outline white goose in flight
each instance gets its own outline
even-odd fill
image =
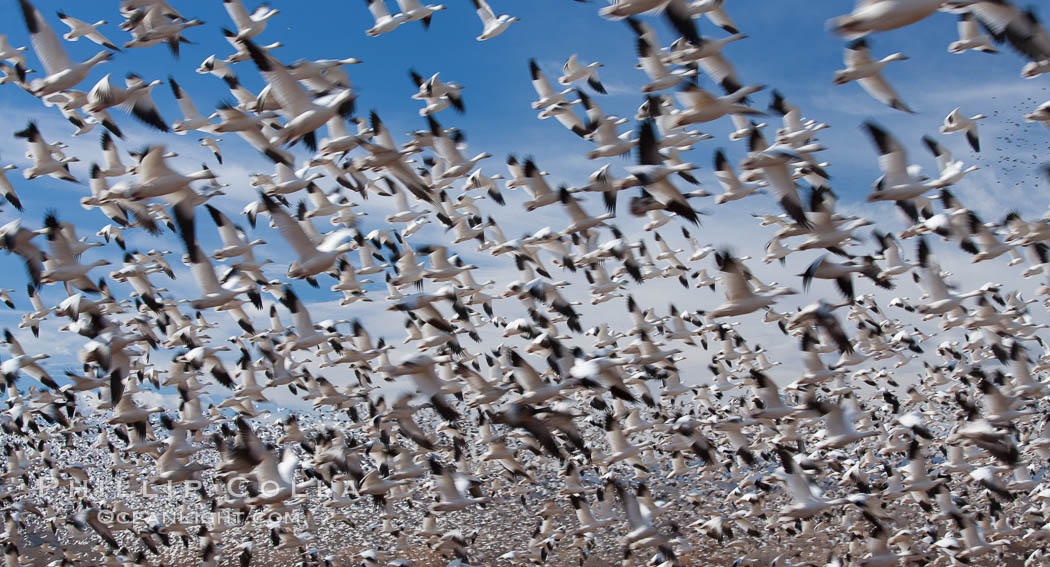
[[[70,31],[63,35],[63,38],[68,41],[77,41],[80,37],[84,37],[97,44],[115,51],[121,51],[118,47],[107,39],[97,28],[108,23],[104,20],[99,20],[92,24],[89,24],[76,18],[69,16],[60,11],[57,14],[60,20],[70,28]]]
[[[29,122],[26,128],[13,134],[17,137],[26,139],[28,144],[28,150],[27,154],[34,162],[33,166],[23,169],[23,176],[28,180],[34,179],[40,176],[45,175],[60,179],[77,183],[77,179],[71,174],[68,164],[77,159],[69,157],[60,159],[54,159],[50,145],[45,141],[34,122]]]
[[[345,252],[353,248],[354,244],[345,242],[357,232],[351,229],[339,229],[331,232],[325,236],[321,243],[315,245],[302,228],[285,210],[264,193],[259,196],[282,236],[295,251],[298,257],[288,268],[288,276],[294,278],[308,278],[330,269],[339,257]]]
[[[86,61],[74,64],[69,57],[56,34],[37,9],[27,0],[19,0],[22,13],[34,49],[46,73],[46,77],[32,80],[28,86],[29,92],[35,96],[42,97],[75,87],[88,75],[94,66],[111,58],[113,52],[104,50],[97,53]]]
[[[366,0],[368,8],[374,19],[374,26],[365,31],[367,36],[374,37],[392,31],[407,21],[407,16],[400,13],[391,15],[386,7],[385,0]]]
[[[874,185],[874,191],[868,195],[867,200],[871,202],[883,200],[889,200],[898,201],[917,198],[933,187],[916,179],[912,173],[915,169],[908,166],[906,150],[894,136],[873,122],[864,122],[864,127],[875,144],[879,153],[879,164],[883,174]]]
[[[350,88],[343,89],[319,99],[315,102],[291,75],[287,68],[249,40],[244,39],[240,41],[251,55],[253,61],[272,89],[272,93],[280,104],[280,112],[287,118],[287,122],[268,141],[277,146],[302,140],[312,152],[317,150],[315,131],[336,115],[347,116],[353,109],[353,102],[356,96]]]
[[[178,134],[184,134],[193,130],[210,131],[210,121],[214,115],[205,117],[201,114],[192,100],[181,88],[173,77],[169,77],[169,85],[175,97],[178,106],[183,115],[183,119],[175,121],[171,126],[172,131]]]
[[[708,313],[713,318],[744,315],[771,306],[776,300],[776,296],[797,293],[789,288],[776,288],[768,294],[756,294],[748,280],[752,278],[750,272],[739,259],[734,258],[727,252],[718,252],[715,257],[720,271],[719,280],[721,288],[725,290],[726,302]]]
[[[476,11],[483,25],[483,32],[477,37],[477,41],[483,41],[494,38],[502,33],[513,23],[519,21],[519,18],[505,14],[503,14],[497,17],[489,5],[486,0],[472,0]]]
[[[265,4],[259,6],[254,12],[249,13],[241,0],[223,0],[224,7],[237,28],[237,37],[246,39],[250,39],[260,34],[265,29],[268,20],[278,14],[279,10],[271,8]]]
[[[604,66],[600,62],[596,62],[585,65],[580,62],[577,54],[573,53],[563,65],[563,74],[557,81],[562,85],[567,86],[576,81],[585,80],[592,89],[601,94],[608,94],[598,77],[598,69]]]
[[[857,39],[874,32],[888,31],[907,26],[922,20],[938,11],[944,4],[949,3],[956,7],[960,7],[981,2],[981,0],[922,0],[856,0],[853,11],[849,14],[832,19],[827,23],[830,30],[848,39]]]
[[[723,193],[716,195],[715,200],[716,204],[721,204],[747,197],[758,191],[762,184],[745,184],[739,179],[725,155],[723,149],[718,149],[715,153],[714,166],[715,164],[715,176],[719,183],[724,189]]]
[[[425,29],[429,29],[430,22],[433,14],[439,11],[447,9],[443,4],[429,5],[424,5],[418,0],[396,0],[401,11],[400,14],[405,17],[405,22],[417,21],[421,21]]]
[[[673,0],[614,0],[610,6],[603,7],[599,12],[600,15],[608,19],[617,20],[632,16],[650,12],[662,11]]]
[[[556,92],[540,68],[535,59],[529,59],[529,66],[533,87],[540,99],[531,103],[533,109],[540,110],[556,104],[568,104],[568,102],[564,97],[573,90],[568,88],[560,92]]]
[[[695,18],[701,15],[705,16],[714,24],[731,34],[740,34],[732,19],[727,14],[724,6],[725,0],[695,0],[688,5],[689,13]]]
[[[907,60],[908,57],[900,53],[894,53],[877,61],[872,59],[870,49],[865,40],[859,39],[848,45],[844,53],[846,69],[835,71],[834,85],[842,85],[855,80],[875,99],[895,109],[910,113],[914,112],[902,101],[886,79],[880,73],[890,62]]]
[[[959,39],[949,44],[948,51],[954,54],[959,54],[971,50],[979,51],[984,53],[995,54],[999,53],[998,49],[992,45],[990,37],[981,33],[976,18],[972,12],[967,11],[959,15],[957,26]]]
[[[964,132],[967,140],[972,149],[976,152],[980,152],[980,143],[978,133],[977,121],[987,118],[983,113],[968,117],[962,113],[960,107],[956,107],[945,117],[944,122],[940,129],[941,133]]]

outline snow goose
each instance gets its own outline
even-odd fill
[[[419,116],[429,116],[451,106],[461,113],[465,110],[459,91],[464,87],[455,83],[445,83],[439,80],[437,72],[429,79],[424,79],[413,70],[410,73],[419,91],[411,98],[424,101],[427,105],[419,110]]]
[[[801,109],[797,106],[788,102],[779,91],[773,90],[772,99],[769,109],[781,115],[784,127],[776,131],[776,143],[789,145],[796,147],[810,143],[817,131],[827,128],[827,124],[810,121],[803,124]]]
[[[68,41],[76,41],[81,37],[85,37],[95,43],[115,51],[120,51],[120,49],[106,38],[102,33],[97,30],[98,26],[107,24],[106,20],[100,20],[92,24],[89,24],[78,19],[69,16],[60,11],[57,14],[60,20],[70,28],[70,31],[63,35],[63,38]]]
[[[555,91],[535,60],[530,58],[529,63],[530,74],[533,87],[540,99],[530,104],[533,109],[540,110],[559,103],[568,104],[568,101],[564,97],[573,90],[568,88],[560,92]]]
[[[0,228],[0,247],[8,252],[18,254],[25,262],[25,269],[34,286],[40,286],[40,273],[43,269],[44,253],[33,243],[33,239],[45,232],[41,231],[32,231],[22,228],[22,223],[20,219],[16,218]]]
[[[651,120],[645,120],[640,126],[638,145],[639,165],[627,167],[627,171],[642,187],[642,198],[655,199],[658,207],[666,209],[682,217],[695,225],[699,225],[699,214],[691,207],[686,198],[671,182],[669,178],[671,174],[696,168],[692,164],[664,165],[665,157],[659,153],[659,145],[655,132],[655,123]],[[632,214],[635,214],[634,203],[632,201]]]
[[[587,158],[592,160],[623,155],[629,153],[636,144],[636,140],[631,139],[632,130],[621,134],[617,133],[617,126],[626,122],[626,119],[618,119],[614,116],[603,117],[601,122],[597,124],[593,131],[583,136],[595,143],[596,147],[587,153]],[[615,196],[615,191],[607,192],[613,188],[609,186],[605,188],[597,188],[591,189]],[[590,183],[595,184],[603,179],[607,181],[609,177],[606,170],[605,177],[598,179],[592,179]]]
[[[601,16],[613,20],[617,20],[636,15],[663,10],[673,0],[614,0],[610,6],[603,7],[599,12]]]
[[[269,139],[270,143],[277,146],[294,143],[300,140],[313,152],[317,149],[315,130],[325,124],[335,115],[348,116],[353,110],[356,96],[352,90],[347,88],[313,101],[282,64],[277,61],[249,40],[239,40],[249,52],[260,72],[271,87],[274,95],[280,103],[280,112],[287,118],[287,122]]]
[[[848,45],[844,53],[846,68],[842,70],[836,71],[833,83],[837,85],[842,85],[855,80],[875,99],[895,109],[910,113],[914,113],[900,98],[880,72],[891,62],[907,60],[908,57],[900,53],[894,53],[877,61],[872,59],[870,49],[865,39],[859,39]]]
[[[735,24],[725,11],[724,4],[725,0],[696,0],[688,5],[689,12],[693,18],[703,15],[714,24],[731,34],[738,34],[739,32]]]
[[[43,256],[43,268],[40,274],[40,282],[44,284],[62,282],[68,286],[72,286],[85,291],[96,293],[100,291],[99,287],[90,280],[87,275],[93,268],[108,265],[109,261],[100,259],[90,264],[81,264],[78,259],[79,253],[74,250],[73,246],[67,237],[61,233],[60,223],[51,211],[45,218],[45,232],[48,238],[50,255]]]
[[[702,37],[697,44],[683,37],[673,42],[669,53],[663,56],[666,62],[684,65],[694,63],[699,65],[701,70],[716,83],[721,84],[727,79],[736,81],[736,73],[731,63],[720,51],[729,43],[748,38],[744,35],[736,34],[722,38]]]
[[[524,182],[523,185],[532,198],[531,200],[525,203],[526,210],[529,211],[555,203],[559,201],[558,193],[553,191],[545,181],[543,173],[540,171],[531,158],[528,158],[525,163],[523,173]]]
[[[991,33],[994,40],[998,43],[1005,41],[1017,52],[1036,63],[1050,59],[1050,36],[1031,10],[1023,10],[1014,5],[1008,0],[994,2],[965,0],[961,3],[957,0],[952,0],[948,3],[954,8],[961,4],[967,6],[981,24]]]
[[[643,93],[652,93],[674,87],[683,81],[691,72],[673,72],[667,68],[661,60],[659,50],[644,37],[640,35],[636,40],[637,54],[640,68],[645,72],[650,81],[641,88]]]
[[[98,174],[104,177],[118,177],[131,172],[130,168],[126,167],[121,160],[115,144],[109,132],[104,132],[101,138],[101,145],[105,161],[105,168],[98,168]]]
[[[997,235],[990,230],[996,225],[985,225],[974,212],[969,211],[967,216],[971,235],[978,251],[971,260],[972,264],[998,257],[1005,253],[1009,254],[1011,258],[1009,265],[1014,266],[1024,261],[1013,245],[1003,243]]]
[[[613,484],[624,508],[624,515],[627,519],[630,531],[621,538],[621,542],[628,547],[639,547],[655,545],[661,545],[666,541],[666,537],[662,535],[652,523],[652,510],[640,503],[636,493],[630,490],[629,486],[619,480],[609,480]]]
[[[306,177],[300,177],[297,172],[284,163],[276,163],[274,176],[262,174],[250,174],[253,187],[263,187],[267,195],[286,195],[294,193],[306,188],[323,175],[317,171]]]
[[[983,295],[984,291],[980,289],[962,294],[958,294],[950,290],[943,278],[940,267],[933,256],[925,239],[920,239],[917,253],[921,276],[919,282],[924,288],[928,295],[926,301],[915,308],[919,313],[925,315],[940,315],[962,308],[962,302],[968,298]]]
[[[431,470],[435,477],[440,499],[428,508],[433,512],[449,512],[463,509],[477,505],[483,505],[490,502],[491,498],[486,496],[477,496],[480,492],[477,485],[481,483],[474,477],[461,475],[452,467],[439,462],[435,456],[428,459]]]
[[[991,43],[992,39],[988,36],[980,33],[977,20],[972,12],[967,11],[959,15],[957,26],[959,39],[950,43],[948,47],[949,52],[955,54],[963,53],[969,50],[973,50],[991,54],[996,54],[1000,52]]]
[[[236,301],[236,297],[242,293],[247,294],[259,309],[262,305],[261,300],[255,287],[250,285],[234,289],[226,289],[220,283],[210,262],[207,257],[195,242],[190,242],[188,246],[189,264],[202,293],[202,297],[190,301],[190,305],[196,310],[215,308],[221,310],[235,302],[238,306],[241,301]]]
[[[28,154],[34,162],[33,166],[23,169],[23,174],[26,179],[34,179],[40,176],[45,175],[60,179],[77,183],[77,179],[70,173],[68,164],[77,158],[54,159],[52,149],[43,138],[35,123],[31,121],[26,128],[13,134],[17,137],[26,139],[28,146]]]
[[[181,88],[179,84],[175,81],[173,77],[169,77],[169,85],[175,97],[178,106],[183,115],[183,119],[175,121],[171,126],[172,131],[178,134],[184,134],[193,130],[209,131],[211,116],[206,117],[200,114],[192,100]]]
[[[749,139],[749,155],[739,163],[742,170],[760,169],[782,208],[799,227],[807,229],[812,226],[804,210],[790,166],[799,162],[812,163],[812,158],[794,148],[780,144],[768,145],[759,130],[754,128]]]
[[[874,191],[867,196],[868,202],[883,200],[891,200],[898,201],[917,198],[933,187],[918,181],[912,174],[907,162],[907,152],[896,138],[881,127],[869,121],[864,123],[864,127],[878,149],[880,168],[883,174],[873,186]]]
[[[12,357],[0,364],[0,374],[3,378],[3,385],[12,396],[16,392],[15,385],[20,371],[52,389],[58,391],[58,385],[38,362],[51,356],[46,353],[34,355],[27,355],[20,344],[8,329],[4,329],[4,340]]]
[[[447,9],[443,4],[429,5],[424,5],[418,0],[396,0],[401,11],[400,15],[404,16],[405,22],[416,21],[421,21],[424,29],[429,29],[429,27],[433,13]]]
[[[727,159],[723,150],[718,148],[715,153],[714,159],[715,175],[719,183],[723,188],[723,193],[716,195],[715,200],[716,204],[720,204],[744,198],[753,194],[761,188],[761,184],[745,184],[740,180]]]
[[[940,176],[935,179],[927,182],[931,187],[938,188],[945,188],[958,182],[967,174],[980,169],[978,166],[965,167],[962,161],[953,160],[950,152],[943,146],[928,136],[923,136],[923,142],[936,159]]]
[[[150,91],[154,86],[159,85],[162,81],[145,82],[135,74],[129,72],[125,81],[127,89],[113,85],[108,74],[98,81],[88,93],[88,101],[84,108],[88,113],[98,113],[115,106],[122,106],[128,108],[131,114],[141,122],[163,132],[168,132],[168,126],[159,113],[150,96]]]
[[[913,24],[935,13],[945,4],[945,0],[857,0],[852,13],[829,20],[828,27],[835,33],[850,39],[857,39],[873,32],[888,31]],[[981,0],[951,0],[950,4],[959,5],[972,4]]]
[[[0,167],[0,195],[19,211],[23,210],[23,207],[17,194],[13,186],[6,176],[6,171],[17,169],[17,166],[11,164]]]
[[[176,172],[167,165],[166,161],[170,156],[163,145],[147,147],[139,157],[139,162],[136,167],[137,181],[133,183],[123,183],[114,186],[112,191],[115,195],[134,200],[142,200],[161,197],[168,201],[183,204],[182,210],[183,214],[190,213],[200,197],[190,186],[194,181],[215,179],[215,173],[207,168],[185,175]]]
[[[266,5],[260,5],[254,12],[249,13],[241,0],[223,0],[224,7],[237,28],[237,36],[246,39],[250,39],[260,34],[265,28],[268,20],[279,13],[279,10],[270,8]]]
[[[354,166],[359,169],[385,170],[409,189],[413,195],[425,202],[433,202],[430,186],[420,178],[418,174],[409,166],[405,159],[405,155],[400,151],[391,134],[375,112],[371,112],[370,120],[374,134],[373,140],[369,141],[359,137],[358,142],[370,155],[355,161]]]
[[[910,263],[905,263],[902,257],[902,253],[900,245],[897,239],[892,233],[884,234],[876,230],[872,232],[872,236],[879,244],[880,248],[879,255],[885,263],[883,269],[878,273],[878,278],[888,278],[905,273],[914,266]]]
[[[788,407],[785,403],[775,382],[761,370],[751,369],[749,373],[755,392],[762,401],[762,407],[751,414],[750,418],[760,420],[781,419],[789,416],[796,412],[796,408]]]
[[[403,23],[407,22],[407,17],[403,14],[399,13],[394,15],[390,14],[385,4],[385,0],[365,0],[369,10],[374,18],[374,25],[365,32],[370,37],[376,37],[382,34],[391,32]]]
[[[748,280],[752,278],[750,271],[738,259],[734,258],[727,252],[717,252],[715,257],[720,271],[719,280],[721,287],[725,290],[726,302],[708,313],[713,318],[744,315],[772,305],[776,300],[776,296],[797,293],[789,288],[776,288],[767,295],[755,294]]]
[[[264,240],[259,239],[249,242],[245,240],[243,232],[236,226],[220,211],[211,205],[207,203],[205,206],[216,225],[223,243],[223,248],[215,251],[214,258],[220,260],[250,254],[252,247],[266,244]]]
[[[16,48],[11,45],[6,35],[4,34],[0,34],[0,60],[8,61],[25,68],[25,57],[24,53],[27,49],[26,47],[22,46]]]
[[[288,267],[288,276],[294,278],[308,278],[330,269],[338,257],[355,246],[351,243],[345,243],[356,231],[349,229],[341,229],[333,231],[326,235],[320,244],[314,244],[295,220],[269,196],[262,192],[259,196],[282,236],[292,247],[298,256]]]
[[[674,115],[673,125],[678,126],[712,121],[727,115],[760,115],[764,113],[739,103],[747,96],[762,89],[760,86],[748,86],[737,89],[730,94],[719,97],[714,96],[694,83],[688,83],[683,89],[675,94],[683,106],[683,110]]]
[[[423,271],[423,277],[436,282],[446,281],[454,279],[461,273],[467,270],[476,269],[476,266],[467,264],[459,265],[453,265],[450,261],[448,254],[449,250],[446,246],[440,245],[426,245],[416,249],[419,254],[427,254],[430,262],[430,268]],[[443,288],[437,293],[452,296],[452,293],[446,293],[447,288]]]
[[[483,31],[476,39],[482,41],[496,37],[505,31],[511,23],[519,21],[519,18],[503,14],[497,17],[486,0],[472,0],[475,10],[483,25]]]
[[[840,500],[828,500],[823,497],[817,485],[804,475],[795,459],[795,456],[782,446],[777,446],[776,451],[781,461],[782,469],[777,471],[777,475],[785,482],[792,500],[791,504],[782,508],[781,513],[782,517],[793,518],[808,518],[834,506],[840,505],[844,502]]]
[[[476,166],[480,160],[492,157],[489,153],[483,152],[469,159],[464,158],[454,140],[445,134],[439,123],[431,116],[427,116],[428,125],[433,136],[434,149],[444,162],[446,166],[445,171],[438,177],[442,180],[459,178],[467,176]]]
[[[1025,115],[1024,117],[1027,122],[1040,122],[1049,129],[1050,127],[1050,100],[1038,106],[1033,112],[1032,112]]]
[[[604,527],[611,525],[616,522],[616,518],[612,518],[596,519],[586,498],[575,493],[570,493],[569,498],[580,525],[574,532],[576,534],[582,534],[590,532],[595,532]]]
[[[966,137],[969,144],[976,152],[980,152],[980,144],[978,134],[977,121],[986,118],[984,114],[979,114],[969,117],[962,114],[960,108],[956,107],[944,120],[944,123],[939,130],[944,134],[961,131],[965,132]]]
[[[561,84],[567,86],[576,81],[585,80],[592,89],[601,94],[607,94],[606,89],[599,80],[597,69],[604,67],[600,62],[596,62],[585,65],[579,62],[578,55],[574,53],[569,58],[563,65],[563,75],[557,80]]]
[[[560,123],[575,134],[581,137],[586,137],[588,131],[579,117],[573,112],[572,108],[576,101],[565,103],[557,103],[543,109],[537,116],[541,119],[546,119],[554,116]]]
[[[808,407],[820,413],[826,427],[824,437],[815,447],[819,449],[828,448],[841,448],[860,440],[879,434],[875,430],[863,431],[857,431],[854,427],[852,422],[856,417],[856,413],[833,402],[813,399],[809,402]]]
[[[559,190],[559,199],[568,212],[572,220],[571,224],[561,232],[565,235],[570,235],[574,233],[586,231],[598,226],[604,225],[604,221],[614,217],[615,215],[611,213],[607,213],[593,217],[584,212],[577,199],[572,196],[567,188],[563,187]]]
[[[28,87],[29,92],[35,96],[40,97],[73,88],[86,77],[94,66],[111,58],[113,52],[102,50],[84,62],[74,64],[69,58],[58,37],[36,8],[27,0],[19,0],[22,13],[33,47],[47,74],[45,78],[32,80]]]
[[[149,1],[120,25],[121,29],[131,32],[133,38],[124,44],[124,48],[143,47],[148,47],[162,43],[166,43],[174,56],[178,58],[180,45],[187,42],[181,33],[191,27],[203,25],[202,21],[195,19],[188,19],[183,17],[176,12],[165,2],[155,2]]]

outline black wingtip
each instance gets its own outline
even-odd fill
[[[19,0],[20,5],[26,26],[30,34],[35,34],[39,32],[39,26],[36,17],[36,8],[27,0]]]
[[[533,80],[540,78],[541,72],[538,64],[535,59],[530,59],[529,62],[530,75]]]
[[[238,40],[246,49],[254,62],[261,72],[271,72],[273,68],[271,60],[265,52],[257,46],[251,40],[242,38]]]

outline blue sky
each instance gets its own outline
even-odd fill
[[[784,2],[728,0],[725,7],[748,39],[730,44],[724,51],[745,84],[765,85],[767,90],[752,96],[753,106],[764,110],[774,87],[802,109],[805,116],[831,125],[817,136],[829,149],[819,157],[831,162],[831,183],[847,209],[882,219],[896,218],[891,205],[870,206],[860,203],[879,172],[874,148],[858,127],[864,119],[874,119],[896,134],[928,172],[935,164],[919,143],[922,134],[933,134],[961,159],[984,168],[958,186],[956,192],[979,203],[990,221],[1015,208],[1031,214],[1043,212],[1050,194],[1036,167],[1046,155],[1048,132],[1040,126],[1024,125],[1019,117],[1048,98],[1046,77],[1023,81],[1019,75],[1023,61],[1012,53],[950,55],[945,48],[956,38],[955,16],[942,13],[902,30],[876,35],[869,39],[875,58],[900,50],[912,59],[889,66],[885,75],[917,115],[907,115],[888,108],[865,94],[858,85],[831,86],[832,73],[841,67],[844,41],[825,31],[826,21],[852,7],[841,1]],[[358,94],[358,116],[376,109],[400,143],[408,131],[425,128],[408,74],[410,68],[465,85],[466,115],[447,110],[436,116],[443,126],[460,128],[466,135],[470,156],[484,150],[495,156],[481,163],[484,173],[505,173],[505,154],[534,155],[540,168],[551,172],[551,184],[583,185],[588,174],[609,160],[618,168],[630,162],[617,159],[589,162],[582,156],[590,146],[552,120],[536,120],[527,61],[535,57],[552,82],[570,53],[578,53],[583,62],[602,61],[601,77],[611,94],[592,95],[607,113],[631,117],[642,100],[639,89],[647,80],[636,64],[634,34],[625,23],[603,20],[595,13],[605,2],[576,3],[569,0],[490,0],[496,14],[509,13],[522,19],[501,36],[486,42],[476,42],[481,25],[468,0],[447,0],[448,9],[435,15],[429,32],[416,21],[377,38],[365,37],[372,18],[363,1],[272,3],[280,11],[256,42],[283,42],[272,54],[285,64],[301,58],[360,58],[364,63],[347,68]],[[232,25],[220,2],[177,2],[182,14],[207,23],[184,34],[195,44],[183,46],[178,61],[163,46],[126,50],[98,68],[78,87],[85,91],[107,72],[118,81],[130,70],[151,81],[174,76],[203,113],[230,97],[220,79],[193,71],[211,53],[223,57],[233,51],[219,30]],[[112,112],[128,137],[117,144],[124,151],[163,141],[181,155],[172,165],[187,172],[206,162],[231,186],[217,205],[233,218],[251,196],[244,173],[270,170],[272,166],[234,135],[224,136],[225,166],[217,166],[206,148],[197,147],[198,132],[183,137],[155,134],[119,111]],[[24,143],[9,136],[33,117],[47,140],[67,139],[81,160],[72,170],[83,180],[89,163],[98,159],[98,130],[72,142],[71,129],[54,109],[49,109],[10,84],[0,89],[0,106],[8,117],[8,135],[0,134],[0,159],[25,167]],[[25,182],[15,170],[8,174],[25,204],[24,223],[35,229],[50,206],[90,237],[105,221],[100,213],[83,211],[76,202],[88,188],[46,178]],[[701,241],[729,245],[756,256],[772,232],[741,231],[732,214],[779,212],[769,197],[756,197],[718,210],[709,199],[696,205],[712,214],[696,232]],[[59,34],[67,29],[53,14],[58,7],[85,21],[108,20],[100,29],[118,45],[127,40],[115,3],[79,4],[38,0],[36,5]],[[715,137],[681,156],[701,167],[698,174],[708,191],[719,191],[710,173],[714,148],[725,147],[733,162],[745,155],[745,144],[728,140],[729,120],[697,125]],[[936,134],[942,118],[958,105],[968,114],[983,113],[984,154],[975,157],[961,136]],[[491,209],[514,230],[566,225],[565,213],[553,206],[525,216],[513,196],[507,209]],[[0,4],[6,34],[14,46],[30,44],[15,1]],[[24,290],[25,278],[18,258],[0,255],[0,287]],[[152,91],[162,115],[169,123],[181,117],[166,83]],[[182,249],[170,234],[156,239],[140,233],[130,238],[132,247]],[[256,93],[264,84],[253,64],[248,62],[233,66],[243,84]],[[64,45],[74,60],[83,60],[101,48],[84,39]],[[465,252],[464,257],[486,269],[506,271],[512,265]],[[662,18],[646,16],[665,46],[675,38]],[[218,242],[210,220],[203,218],[197,230],[205,244]],[[294,285],[306,299],[322,304],[334,296]],[[617,225],[640,234],[639,226],[621,208]],[[702,35],[722,36],[726,34],[705,19],[697,20]],[[283,250],[276,234],[261,227],[258,232],[274,242],[267,250],[277,255]],[[381,211],[364,219],[366,230],[383,226]],[[441,239],[440,230],[427,228],[415,243]],[[162,282],[174,290],[192,290],[192,281]],[[780,124],[779,116],[766,116],[768,138]],[[4,312],[0,324],[17,325],[16,312]],[[45,302],[58,302],[61,290],[45,290]],[[598,198],[585,198],[585,209],[598,213]],[[721,297],[704,291],[700,298],[709,304]],[[703,77],[699,84],[713,92],[721,90]],[[14,219],[12,207],[6,207],[0,219]],[[792,274],[805,267],[801,260],[792,262]],[[386,324],[396,329],[401,320],[387,317]],[[662,231],[677,236],[676,222]],[[305,149],[295,149],[298,161],[306,158]],[[321,186],[330,192],[336,186],[326,179]],[[30,68],[42,68],[30,52]],[[1003,155],[1022,163],[998,163]],[[373,198],[369,207],[390,207]],[[653,298],[663,311],[665,297]],[[119,261],[111,252],[101,256]]]

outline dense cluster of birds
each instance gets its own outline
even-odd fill
[[[60,135],[32,121],[13,134],[27,145],[24,184],[0,175],[5,208],[24,211],[18,195],[46,177],[88,186],[79,204],[106,225],[86,227],[51,207],[38,228],[22,216],[0,227],[2,249],[26,265],[25,293],[2,289],[0,299],[22,315],[18,330],[4,329],[1,503],[5,565],[603,565],[940,565],[1050,562],[1050,488],[1044,482],[1050,450],[1047,403],[1050,345],[1040,335],[1050,296],[1050,219],[1021,210],[992,223],[952,192],[975,169],[931,135],[921,138],[937,167],[925,176],[893,133],[871,119],[861,125],[882,174],[866,198],[873,210],[899,210],[903,224],[840,213],[818,134],[829,125],[810,118],[774,88],[766,110],[751,105],[763,87],[743,81],[723,48],[744,39],[725,0],[610,0],[596,16],[625,22],[646,78],[633,119],[603,113],[601,63],[568,56],[556,86],[536,60],[522,61],[537,95],[531,108],[593,145],[585,158],[605,161],[582,186],[554,186],[534,158],[509,155],[503,176],[488,166],[489,153],[469,154],[464,132],[437,122],[439,112],[465,112],[464,85],[411,71],[421,128],[400,144],[375,111],[359,117],[346,58],[283,63],[258,39],[278,10],[222,0],[233,25],[221,31],[235,52],[206,59],[196,71],[226,83],[231,99],[206,116],[173,76],[166,81],[183,117],[171,123],[152,101],[161,82],[130,73],[122,87],[106,76],[83,92],[94,68],[127,50],[165,43],[175,56],[202,21],[184,16],[164,0],[121,0],[122,47],[95,24],[57,14],[70,31],[61,38],[30,0],[17,0],[32,50],[0,40],[0,83],[24,90],[83,134],[100,134],[101,154],[73,156]],[[1050,71],[1050,37],[1035,15],[1006,0],[858,0],[853,12],[827,23],[845,41],[845,69],[828,73],[836,86],[856,82],[874,99],[902,112],[913,112],[881,72],[905,54],[874,55],[867,38],[947,11],[957,15],[959,36],[948,52],[1020,53],[1024,79]],[[159,133],[193,135],[219,165],[237,157],[220,137],[236,134],[273,165],[273,173],[225,180],[207,166],[187,174],[163,143],[128,149],[119,109]],[[702,241],[704,212],[694,204],[709,196],[713,207],[748,198],[759,225],[776,229],[760,261]],[[364,0],[374,19],[369,38],[455,14],[416,0]],[[742,159],[711,147],[717,194],[703,190],[686,155],[712,137],[690,127],[728,119]],[[940,258],[994,267],[1005,281],[962,290],[942,267]],[[940,135],[962,135],[977,160],[983,114],[958,108],[942,120]],[[18,338],[43,334],[77,345],[77,365],[23,349]],[[477,41],[492,40],[519,19],[472,0],[482,25]],[[234,183],[253,186],[256,197],[236,212],[223,189]],[[84,62],[71,59],[64,43],[84,37],[102,48]],[[404,338],[371,336],[381,317],[403,320]],[[237,72],[258,72],[268,85],[258,94],[241,85]],[[1050,102],[1011,119],[1050,124]],[[665,49],[650,22],[665,18],[677,36]],[[346,319],[313,320],[309,309],[323,303]],[[182,249],[137,251],[132,242],[167,241]],[[758,346],[755,335],[799,346],[771,351]],[[513,282],[479,281],[475,273],[517,273]],[[368,213],[382,215],[383,229],[362,230]],[[835,285],[830,297],[816,298],[815,279]],[[699,34],[706,21],[722,30],[719,38]],[[74,174],[74,162],[90,163],[88,180]],[[782,118],[782,128],[755,122],[760,115]],[[599,193],[604,213],[582,200]],[[606,312],[625,304],[624,324]],[[801,274],[782,271],[802,256]],[[792,282],[762,282],[756,271]]]

